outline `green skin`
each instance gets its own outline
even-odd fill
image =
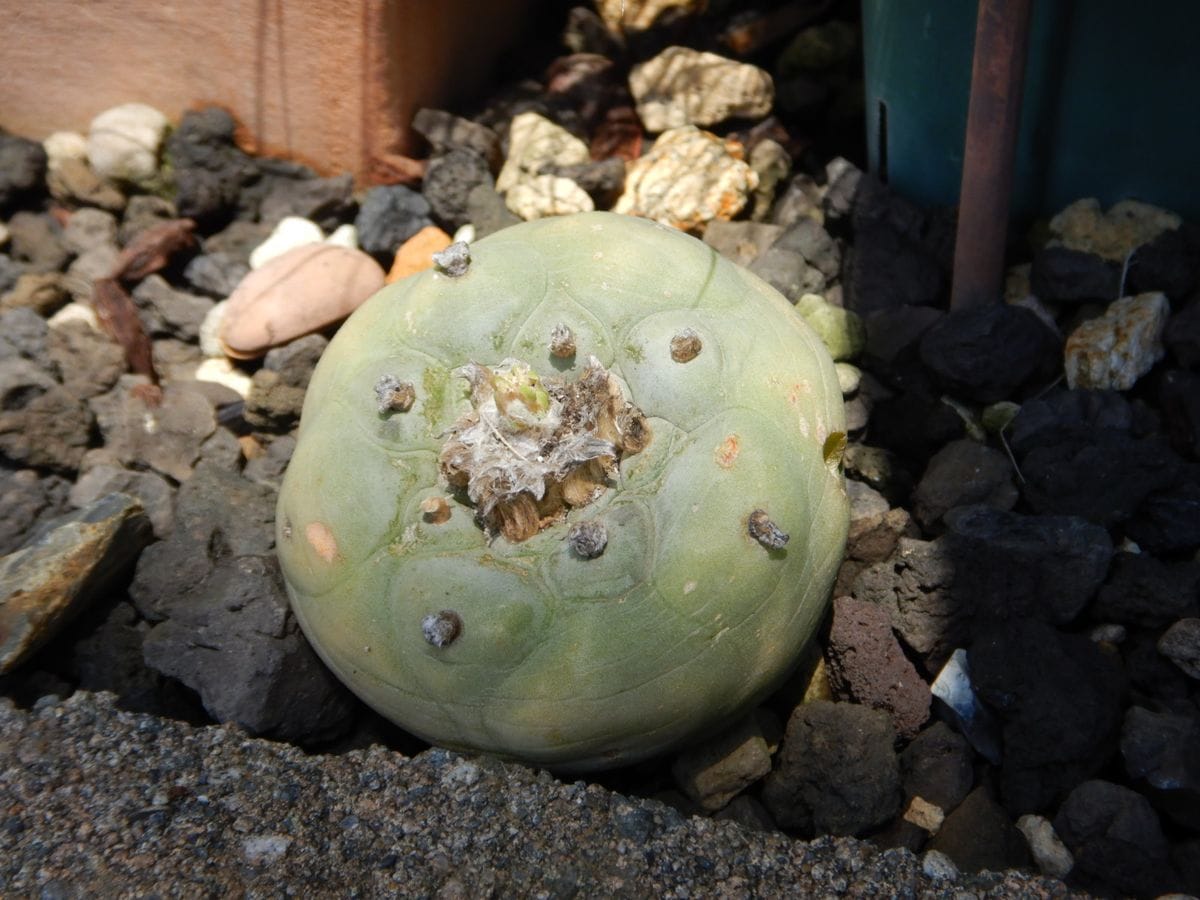
[[[821,621],[849,528],[848,504],[839,462],[844,412],[834,366],[818,338],[776,291],[690,236],[645,220],[599,212],[522,223],[472,245],[470,269],[455,279],[433,269],[387,287],[350,317],[327,349],[307,390],[297,448],[282,485],[277,512],[278,552],[294,611],[319,655],[364,701],[407,730],[445,747],[481,750],[561,770],[578,771],[621,765],[662,752],[727,724],[780,684]],[[486,538],[464,497],[449,490],[437,464],[445,433],[470,406],[467,382],[449,373],[470,360],[491,366],[510,356],[528,362],[539,375],[577,377],[591,354],[610,370],[650,423],[647,448],[620,461],[620,476],[600,498],[520,544]],[[572,553],[565,538],[571,523],[598,519],[607,526],[608,547],[594,560]],[[385,374],[413,383],[418,398],[408,412],[378,412],[373,385]],[[426,641],[421,621],[444,609],[458,613],[462,632],[443,648]],[[748,517],[760,508],[791,538],[783,549],[770,550],[749,535]],[[670,339],[689,326],[702,337],[701,353],[685,364],[671,360]],[[558,322],[574,331],[578,353],[565,361],[549,353],[549,335]],[[419,507],[432,497],[448,498],[449,521],[434,525]]]

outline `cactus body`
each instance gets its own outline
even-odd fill
[[[296,450],[281,490],[277,516],[278,551],[294,610],[306,634],[327,664],[370,705],[411,732],[444,746],[477,749],[561,769],[583,770],[622,764],[654,754],[729,721],[779,683],[819,624],[846,539],[848,507],[840,470],[843,412],[835,369],[821,343],[777,292],[692,238],[647,221],[606,213],[589,213],[517,225],[472,245],[464,273],[431,270],[387,287],[352,315],[329,346],[310,383]]]

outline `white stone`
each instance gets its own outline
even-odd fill
[[[328,235],[324,240],[325,243],[336,246],[341,246],[350,249],[359,249],[358,234],[355,225],[351,223],[346,223],[341,225]]]
[[[922,856],[922,872],[928,877],[935,880],[956,881],[959,876],[959,869],[950,857],[938,850],[928,850]]]
[[[140,184],[151,182],[158,173],[160,150],[170,122],[165,115],[152,107],[142,103],[129,103],[106,110],[91,121],[87,143],[87,157],[94,171],[101,177]]]
[[[941,808],[919,796],[913,796],[903,815],[904,820],[922,829],[931,835],[936,834],[940,829],[945,819],[945,812]]]
[[[89,303],[76,301],[67,304],[50,317],[47,323],[48,327],[52,329],[62,327],[70,323],[80,321],[84,322],[97,332],[102,329],[94,309]]]
[[[207,358],[225,358],[224,349],[219,338],[220,331],[228,305],[228,299],[216,303],[209,311],[201,324],[199,331],[199,345],[202,352]]]
[[[323,242],[325,238],[323,231],[317,224],[305,218],[297,216],[289,216],[282,219],[268,237],[251,252],[249,262],[252,269],[257,269],[273,259],[297,247]]]
[[[476,238],[476,228],[474,224],[470,223],[465,223],[458,228],[452,237],[451,243],[464,243],[471,244]]]
[[[289,847],[292,842],[292,838],[278,834],[255,836],[244,839],[243,844],[244,857],[247,863],[254,866],[267,865],[278,861],[286,854]]]
[[[1180,227],[1182,220],[1177,214],[1139,201],[1129,200],[1119,201],[1105,213],[1096,198],[1085,198],[1070,204],[1051,219],[1049,228],[1057,243],[1072,249],[1093,253],[1113,261],[1122,262],[1136,248],[1155,239],[1164,232]]]
[[[520,182],[537,176],[542,166],[549,165],[565,166],[583,164],[590,161],[590,152],[586,143],[555,123],[534,112],[525,112],[514,117],[510,125],[508,155],[496,182],[496,190],[503,194]]]
[[[844,397],[853,396],[858,390],[861,383],[862,373],[859,368],[847,362],[835,362],[835,372],[838,378],[840,389]]]
[[[685,231],[701,231],[710,220],[734,218],[745,206],[751,193],[758,186],[758,176],[741,157],[741,145],[734,141],[726,141],[693,125],[663,132],[646,153],[628,166],[624,191],[614,207],[615,212],[646,217]]]
[[[53,133],[42,141],[43,148],[47,155],[48,170],[55,171],[63,161],[70,159],[86,162],[88,154],[88,145],[87,138],[78,132],[66,131],[59,131]]]
[[[220,384],[229,388],[234,391],[244,399],[248,397],[252,384],[252,378],[234,365],[229,359],[222,357],[209,357],[197,365],[192,376],[195,380]]]
[[[649,29],[660,16],[669,11],[687,15],[700,13],[706,6],[705,0],[597,0],[597,10],[605,24],[610,30],[617,34],[627,31],[639,31]]]
[[[1102,316],[1087,321],[1078,326],[1067,339],[1064,350],[1064,367],[1069,388],[1127,390],[1166,354],[1161,339],[1170,311],[1169,302],[1163,293],[1153,292],[1122,298],[1111,304]]]
[[[1042,874],[1057,878],[1065,878],[1074,866],[1073,856],[1056,833],[1050,821],[1040,815],[1026,814],[1017,819],[1016,826],[1026,838],[1035,862]]]
[[[505,196],[506,205],[509,210],[524,220],[589,211],[595,208],[591,198],[579,185],[569,178],[549,175],[543,175],[524,180],[510,188]]]
[[[711,126],[733,117],[756,118],[769,114],[775,98],[772,78],[765,70],[711,53],[673,45],[649,60],[633,67],[629,77],[629,86],[636,103],[639,116],[647,130],[653,133],[688,125]]]

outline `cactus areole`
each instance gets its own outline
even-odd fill
[[[405,729],[442,746],[485,751],[547,767],[576,771],[620,765],[667,750],[730,722],[781,682],[820,622],[847,537],[848,505],[840,465],[844,436],[842,400],[833,364],[821,343],[780,294],[692,237],[641,219],[599,212],[521,223],[462,249],[467,264],[437,267],[387,287],[353,314],[331,343],[308,386],[297,446],[281,490],[277,514],[277,548],[295,614],[322,659],[366,702]]]

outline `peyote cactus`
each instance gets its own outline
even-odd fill
[[[396,724],[443,746],[484,750],[560,769],[594,769],[642,759],[728,722],[780,682],[820,622],[847,535],[848,505],[839,464],[845,436],[838,380],[827,352],[781,295],[695,239],[648,221],[602,212],[521,223],[442,259],[442,266],[385,288],[349,318],[327,350],[309,386],[296,450],[281,490],[277,516],[278,550],[295,613],[315,648],[346,684]]]

